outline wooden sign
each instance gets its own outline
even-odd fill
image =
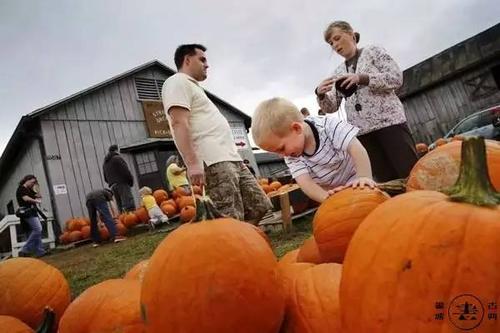
[[[149,137],[156,138],[172,138],[168,122],[164,110],[162,101],[142,101],[143,106],[144,114],[148,129],[149,133]]]

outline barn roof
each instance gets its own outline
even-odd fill
[[[482,32],[455,45],[413,66],[407,69],[403,72],[404,82],[398,94],[403,99],[419,92],[427,89],[473,68],[492,60],[500,58],[500,23],[499,23]]]

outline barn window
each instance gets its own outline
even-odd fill
[[[483,98],[487,97],[496,93],[498,89],[493,79],[493,75],[488,71],[482,73],[464,81],[464,84],[468,92],[470,100],[474,101]]]
[[[148,174],[151,173],[156,172],[158,171],[158,167],[154,151],[138,153],[135,156],[135,157],[138,168],[138,171],[140,175]]]
[[[498,66],[494,66],[491,70],[494,80],[496,84],[498,90],[499,89],[500,91],[500,65],[496,65]]]
[[[140,100],[161,100],[161,94],[162,86],[165,80],[135,77],[135,82],[137,94],[137,98]]]

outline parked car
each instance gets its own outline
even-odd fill
[[[449,131],[443,138],[446,140],[450,139],[458,135],[466,137],[469,136],[481,136],[487,139],[500,141],[500,105],[473,113],[462,120]],[[429,150],[436,148],[436,141],[429,146]]]

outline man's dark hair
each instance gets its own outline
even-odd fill
[[[109,147],[109,152],[117,152],[118,150],[118,145],[114,144]]]
[[[178,46],[178,47],[175,52],[174,59],[175,64],[178,70],[182,67],[183,62],[186,55],[192,56],[192,55],[196,54],[196,49],[201,49],[204,53],[207,49],[206,47],[200,44],[185,44]]]

